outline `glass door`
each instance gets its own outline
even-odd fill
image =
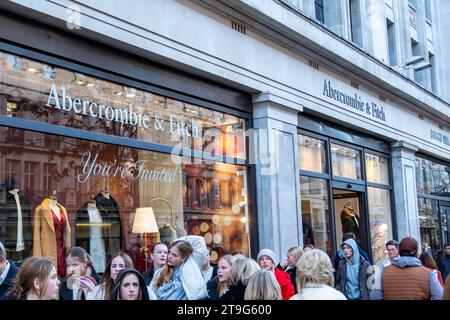
[[[345,233],[354,233],[358,243],[366,252],[367,250],[366,219],[365,198],[364,186],[352,184],[344,184],[337,182],[333,182],[333,187],[332,191],[334,212],[336,249],[339,250],[339,247],[342,242],[342,238]]]

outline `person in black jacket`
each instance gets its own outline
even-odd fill
[[[68,253],[66,258],[67,264],[67,278],[62,283],[59,293],[60,300],[86,300],[87,294],[95,288],[100,279],[92,266],[92,263],[90,257],[84,249],[80,247],[73,247]]]
[[[0,241],[0,301],[4,298],[12,288],[14,284],[14,281],[19,271],[15,264],[7,260],[7,254],[4,246]]]
[[[162,267],[166,264],[167,261],[168,249],[165,243],[155,243],[153,246],[152,250],[151,257],[153,263],[153,267],[151,269],[147,270],[142,274],[146,283],[147,287],[150,284],[153,278],[155,271]]]
[[[253,260],[249,258],[240,258],[234,262],[230,272],[231,284],[228,291],[219,298],[219,300],[233,300],[240,301],[244,300],[245,290],[249,280],[252,275],[258,270],[260,270],[260,266]]]

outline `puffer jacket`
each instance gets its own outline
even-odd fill
[[[289,273],[282,271],[277,268],[275,268],[275,276],[277,281],[280,286],[283,299],[284,300],[289,300],[295,293],[294,287],[291,281],[291,279]]]

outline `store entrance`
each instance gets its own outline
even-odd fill
[[[343,186],[341,185],[337,188],[333,187],[332,191],[334,212],[336,249],[339,250],[339,246],[342,242],[342,235],[350,231],[354,233],[361,247],[367,252],[366,220],[365,205],[365,194],[363,186],[359,186],[351,184],[346,184]]]

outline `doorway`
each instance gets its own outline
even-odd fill
[[[365,200],[365,192],[361,190],[354,191],[352,185],[347,185],[347,187],[342,189],[340,188],[332,188],[334,213],[336,249],[339,250],[339,247],[342,242],[343,233],[352,232],[355,234],[357,241],[362,248],[367,252],[366,219],[364,198]]]

